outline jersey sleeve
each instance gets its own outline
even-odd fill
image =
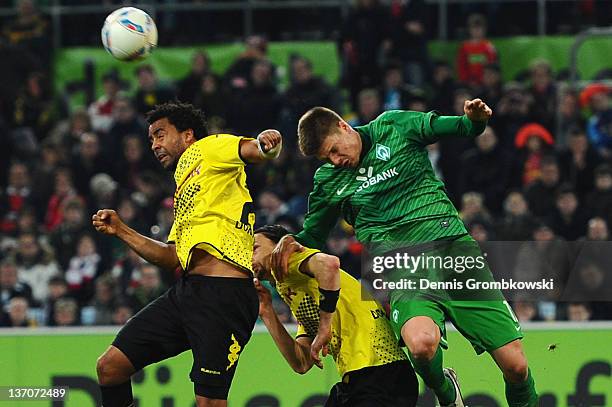
[[[300,273],[300,268],[303,262],[307,260],[314,255],[321,252],[320,250],[309,248],[305,248],[304,252],[296,252],[291,255],[288,262],[288,267],[289,273]]]
[[[206,137],[203,148],[204,148],[204,155],[207,161],[210,166],[222,169],[240,166],[244,166],[245,163],[240,155],[240,140],[252,140],[251,138],[247,138],[226,134],[218,134]]]
[[[176,224],[174,221],[173,223],[167,238],[167,243],[174,243],[176,240]]]
[[[295,235],[295,239],[303,245],[314,248],[323,249],[330,231],[335,225],[340,213],[339,209],[336,205],[330,204],[331,200],[325,189],[325,185],[324,175],[322,174],[323,166],[315,174],[313,191],[310,193],[308,201],[308,210],[303,223],[303,230]]]

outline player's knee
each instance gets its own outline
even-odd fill
[[[503,368],[504,378],[505,376],[506,380],[512,383],[521,383],[525,381],[528,375],[528,365],[527,360],[523,357],[517,358],[511,362],[506,364]]]
[[[413,358],[419,361],[429,361],[435,356],[438,346],[438,340],[434,335],[423,332],[421,333],[414,334],[404,339],[404,340]]]

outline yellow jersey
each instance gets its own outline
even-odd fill
[[[332,338],[329,345],[329,349],[336,363],[341,378],[345,373],[368,367],[377,366],[408,359],[399,346],[383,308],[361,285],[357,280],[344,271],[340,269],[340,293],[337,307],[332,319]],[[290,308],[298,322],[297,337],[306,336],[314,339],[317,333],[319,324],[319,285],[315,278],[300,272],[300,264],[320,251],[315,249],[306,248],[303,252],[298,252],[291,255],[288,265],[288,273],[282,283],[277,280],[276,288],[283,300]]]
[[[174,242],[180,263],[184,270],[188,269],[193,248],[202,249],[219,259],[251,272],[253,247],[253,231],[255,220],[254,206],[246,184],[245,164],[239,154],[240,137],[227,134],[209,135],[194,143],[186,149],[179,159],[174,175],[176,190],[174,197],[174,222],[168,237],[168,242]]]

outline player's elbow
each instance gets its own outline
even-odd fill
[[[305,374],[311,369],[312,365],[305,362],[304,362],[293,366],[293,370],[297,373],[301,375],[303,375]]]
[[[331,255],[326,254],[321,257],[320,262],[321,269],[325,273],[331,274],[338,273],[340,266],[340,261],[338,257]]]

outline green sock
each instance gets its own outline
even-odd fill
[[[423,380],[428,387],[434,391],[441,405],[449,404],[455,401],[456,396],[453,384],[451,382],[443,373],[443,357],[441,348],[439,346],[433,359],[427,362],[422,362],[415,360],[410,354],[410,358],[413,364],[415,370]]]
[[[530,371],[529,369],[527,378],[524,382],[516,384],[508,382],[504,377],[505,383],[505,393],[507,402],[510,407],[538,407],[538,396],[535,387],[535,383]]]

